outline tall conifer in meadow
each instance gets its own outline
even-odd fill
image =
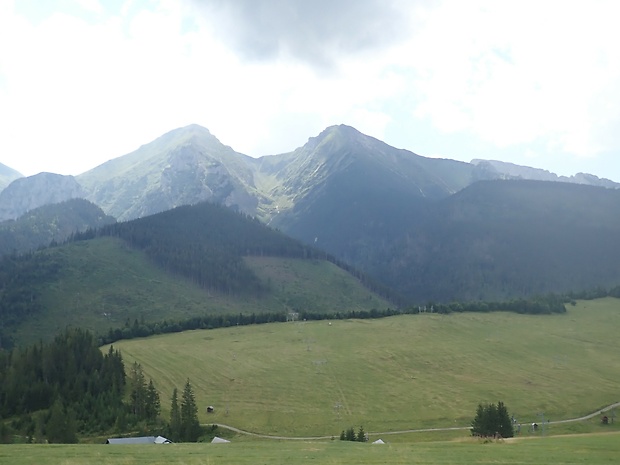
[[[182,396],[181,409],[181,437],[183,441],[192,442],[196,442],[200,436],[201,430],[198,418],[198,411],[190,380],[187,379]]]
[[[173,441],[181,441],[181,416],[178,401],[178,394],[176,386],[173,391],[171,402],[170,416],[169,433],[170,439]]]

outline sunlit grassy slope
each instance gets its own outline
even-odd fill
[[[352,275],[326,261],[265,257],[246,257],[247,263],[269,287],[270,291],[260,298],[241,298],[201,289],[187,279],[166,272],[151,262],[143,253],[128,246],[121,240],[109,237],[103,237],[92,240],[77,242],[43,251],[54,256],[63,265],[57,278],[39,287],[41,302],[45,309],[17,330],[16,338],[20,344],[33,343],[41,339],[48,340],[68,325],[90,329],[97,333],[106,332],[111,328],[122,327],[128,320],[132,325],[134,320],[152,322],[177,320],[205,314],[227,314],[271,312],[286,312],[298,309],[313,311],[357,310],[386,309],[390,304],[362,286]]]
[[[503,401],[520,422],[536,421],[542,411],[547,419],[556,420],[576,417],[620,400],[620,341],[616,332],[620,326],[620,300],[610,298],[569,305],[567,314],[548,316],[521,315],[501,312],[441,315],[425,314],[359,321],[294,322],[200,331],[115,343],[122,352],[127,365],[137,359],[160,391],[164,410],[168,410],[173,386],[182,389],[188,377],[193,385],[202,422],[226,424],[256,432],[286,436],[337,435],[345,428],[363,425],[366,431],[377,432],[433,427],[468,426],[478,403]],[[205,414],[207,405],[215,406],[215,414]]]

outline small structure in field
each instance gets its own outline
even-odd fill
[[[128,444],[168,444],[173,442],[168,439],[161,436],[148,436],[144,437],[120,438],[111,438],[107,439],[106,444],[115,444],[119,445]]]

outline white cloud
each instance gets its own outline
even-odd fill
[[[422,153],[444,153],[451,158],[477,158],[482,147],[496,158],[536,153],[536,161],[554,163],[562,156],[598,157],[620,149],[620,55],[615,51],[620,33],[614,22],[620,7],[614,2],[505,1],[388,2],[364,1],[349,17],[343,13],[358,2],[260,2],[263,20],[241,35],[232,33],[249,24],[249,10],[210,17],[194,2],[128,0],[113,11],[107,2],[75,0],[82,8],[60,10],[35,21],[16,13],[14,2],[0,2],[0,161],[28,174],[43,170],[75,174],[130,151],[173,128],[192,123],[203,124],[224,143],[253,156],[290,151],[329,125],[345,123],[377,138],[392,137],[398,146]],[[266,33],[270,50],[243,53],[240,48],[254,46],[246,38]],[[306,19],[288,24],[281,19],[296,16],[294,7],[308,13]],[[342,12],[316,25],[327,9]],[[291,10],[281,18],[276,10],[286,4]],[[235,5],[259,5],[243,0]],[[275,24],[272,30],[264,30],[265,24]]]
[[[412,67],[416,73],[415,89],[421,90],[421,103],[415,111],[417,116],[431,118],[438,128],[446,132],[471,131],[500,147],[534,142],[541,139],[562,150],[579,155],[590,155],[603,149],[595,132],[594,120],[615,121],[620,97],[618,89],[618,55],[615,49],[620,40],[620,32],[614,25],[611,3],[602,2],[541,2],[446,2],[428,14],[424,30],[409,44]],[[606,110],[592,105],[602,94],[612,105]]]

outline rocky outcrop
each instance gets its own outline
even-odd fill
[[[16,179],[0,193],[0,221],[14,219],[35,208],[49,204],[58,203],[72,198],[84,198],[84,190],[73,176],[67,176],[50,173],[40,173],[33,176]]]

